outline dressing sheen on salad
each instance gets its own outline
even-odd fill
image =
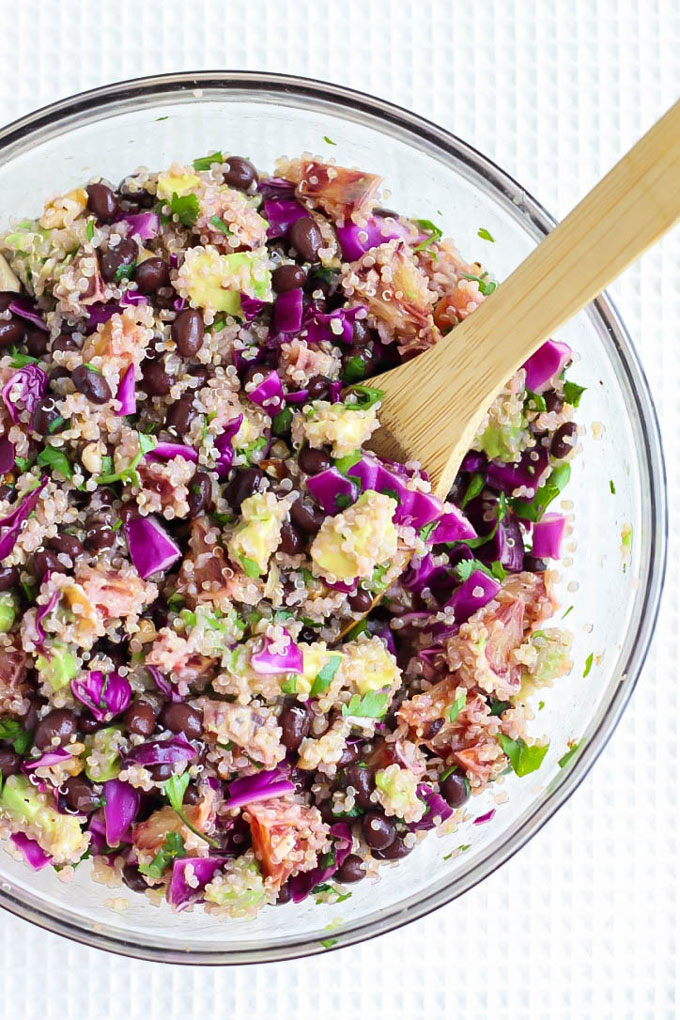
[[[0,237],[0,834],[8,851],[36,870],[52,866],[67,883],[81,867],[96,881],[222,916],[250,917],[269,904],[342,902],[353,885],[412,852],[430,831],[470,833],[493,815],[487,788],[538,771],[548,751],[532,695],[569,671],[570,635],[553,624],[555,570],[569,521],[558,509],[580,434],[573,418],[583,390],[570,376],[571,350],[549,340],[508,383],[488,412],[445,502],[435,497],[419,464],[381,461],[368,447],[380,420],[381,394],[371,378],[432,346],[475,310],[497,285],[479,263],[466,262],[434,222],[381,207],[381,177],[309,156],[279,160],[273,176],[261,175],[248,159],[216,151],[158,173],[139,169],[116,186],[100,178],[47,201],[38,219],[18,219]],[[495,240],[480,226],[480,242]]]

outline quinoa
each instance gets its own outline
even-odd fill
[[[520,752],[543,759],[530,698],[569,672],[570,634],[552,624],[554,575],[539,552],[546,499],[579,451],[575,387],[565,385],[568,356],[549,379],[538,378],[529,363],[512,377],[489,409],[446,501],[435,500],[419,464],[383,462],[363,449],[380,423],[380,399],[370,378],[437,342],[477,309],[496,284],[482,265],[468,262],[428,221],[380,209],[381,177],[304,154],[277,162],[274,179],[259,173],[247,159],[218,151],[157,173],[141,166],[117,186],[99,177],[49,199],[34,219],[18,219],[0,237],[0,335],[13,337],[0,351],[0,439],[8,467],[0,485],[0,740],[0,834],[12,854],[57,867],[66,883],[85,855],[93,858],[92,879],[186,909],[198,904],[220,918],[247,918],[273,903],[314,895],[319,902],[336,903],[353,876],[342,867],[351,850],[372,881],[436,829],[442,835],[472,821],[464,804],[490,787],[497,806],[511,795],[499,785]],[[116,894],[107,902],[122,913],[128,901]]]

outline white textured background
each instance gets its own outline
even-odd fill
[[[124,960],[68,943],[4,914],[0,916],[1,1013],[12,1020],[128,1017],[135,1020],[193,1016],[336,1020],[359,1017],[420,1018],[662,1018],[678,1016],[677,992],[680,891],[678,876],[678,630],[680,545],[674,541],[656,645],[622,724],[592,773],[569,803],[521,853],[477,889],[432,916],[380,939],[309,961],[229,970],[169,967]],[[0,0],[0,123],[60,97],[107,82],[162,71],[207,68],[267,69],[320,77],[380,95],[434,119],[485,152],[522,182],[549,210],[561,216],[680,93],[680,0],[432,0],[269,0],[123,0],[105,5],[99,0]],[[645,362],[664,430],[670,477],[671,531],[677,532],[680,352],[680,236],[676,230],[621,279],[612,292]]]

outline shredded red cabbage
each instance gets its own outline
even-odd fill
[[[193,462],[198,462],[198,452],[192,447],[177,443],[163,442],[157,444],[154,448],[148,451],[145,455],[145,459],[149,461],[166,461],[179,456],[186,460]]]
[[[293,184],[285,178],[263,178],[259,183],[257,189],[264,197],[265,199],[292,198],[295,189]]]
[[[507,495],[512,495],[517,488],[524,487],[527,491],[522,498],[531,499],[535,494],[539,486],[539,482],[549,463],[549,452],[543,445],[525,451],[518,463],[514,464],[495,461],[489,462],[486,472],[486,481],[490,487],[503,492]]]
[[[446,543],[476,538],[476,531],[460,509],[452,504],[446,504],[439,522],[432,533],[431,540],[432,544]]]
[[[358,488],[350,479],[343,475],[335,468],[330,468],[309,477],[305,482],[308,491],[319,504],[326,514],[330,515],[335,514],[356,502],[359,494]]]
[[[44,768],[59,764],[67,760],[72,758],[72,753],[66,749],[61,747],[57,747],[42,754],[37,758],[30,761],[22,762],[21,769],[26,775],[30,775],[34,771],[39,768]]]
[[[286,404],[296,404],[305,403],[308,399],[308,389],[301,389],[301,390],[290,392],[285,395]]]
[[[523,569],[524,553],[524,546],[522,532],[518,519],[513,513],[507,512],[505,516],[498,522],[498,526],[490,541],[476,550],[479,559],[486,563],[500,562],[501,566],[509,572],[519,572]]]
[[[196,749],[182,736],[176,735],[171,738],[143,743],[132,748],[128,753],[125,759],[125,764],[132,762],[145,766],[161,764],[168,764],[172,765],[182,762],[191,760],[197,756]]]
[[[88,331],[92,331],[97,325],[105,323],[114,315],[121,312],[121,306],[116,303],[109,303],[105,304],[96,304],[91,306],[88,311],[88,318],[86,326]]]
[[[561,555],[561,549],[566,523],[566,517],[556,513],[545,513],[541,519],[533,525],[533,533],[532,555],[538,559],[559,559]]]
[[[526,375],[526,388],[532,392],[540,393],[551,386],[553,382],[572,358],[572,352],[567,344],[549,339],[525,362],[524,367]]]
[[[19,412],[26,409],[31,415],[44,396],[48,383],[48,376],[37,364],[29,364],[15,372],[1,390],[3,400],[14,423],[19,422]]]
[[[408,230],[392,217],[388,218],[376,216],[371,216],[365,225],[359,226],[350,221],[343,226],[336,229],[344,260],[348,262],[352,262],[358,259],[368,250],[390,240],[408,236]]]
[[[293,793],[296,785],[287,778],[285,769],[277,768],[273,770],[261,771],[253,775],[243,777],[232,780],[228,786],[228,796],[224,804],[225,809],[235,810],[247,804]]]
[[[224,478],[228,472],[233,461],[234,451],[233,446],[231,441],[238,432],[243,421],[243,415],[240,414],[226,425],[222,433],[215,438],[214,442],[215,446],[219,453],[219,457],[216,463],[216,468],[219,478]]]
[[[291,672],[301,673],[303,669],[303,658],[302,653],[288,632],[284,630],[284,651],[272,651],[274,641],[266,635],[263,636],[262,643],[260,647],[250,655],[250,666],[257,673],[263,675],[272,675]],[[282,639],[280,639],[275,643],[280,644]]]
[[[26,861],[34,871],[40,870],[52,862],[52,857],[44,852],[37,841],[31,839],[21,832],[17,832],[9,836],[11,840],[23,854]]]
[[[323,341],[352,343],[355,320],[367,318],[368,310],[365,305],[357,305],[351,308],[341,308],[329,313],[324,313],[310,306],[303,316],[303,330],[302,335],[311,343],[319,343]]]
[[[323,855],[318,866],[306,872],[297,875],[290,878],[288,884],[292,901],[297,903],[305,899],[317,885],[324,883],[337,871],[351,851],[352,843],[351,831],[345,823],[340,822],[330,826],[329,833],[335,843],[331,852]]]
[[[303,292],[301,288],[295,288],[277,295],[274,305],[274,314],[273,323],[276,331],[289,334],[298,332],[302,324],[303,300]]]
[[[158,689],[173,702],[180,702],[184,700],[172,683],[154,666],[148,665],[146,667]]]
[[[125,838],[132,823],[136,817],[139,810],[141,800],[139,791],[129,784],[118,779],[112,779],[104,783],[104,794],[105,802],[104,807],[105,833],[107,844],[112,847],[116,846],[123,841],[130,842],[131,840]]]
[[[428,809],[426,813],[418,822],[410,823],[408,827],[410,831],[429,830],[435,827],[434,819],[438,818],[443,822],[450,818],[453,813],[453,810],[440,794],[436,793],[429,784],[419,784],[417,788],[417,796],[426,803]]]
[[[154,212],[146,212],[137,214],[126,214],[120,217],[118,222],[124,222],[128,224],[130,228],[130,234],[139,236],[140,240],[148,240],[156,237],[160,229],[160,222],[158,214]]]
[[[181,557],[181,550],[154,517],[135,517],[126,522],[124,529],[132,562],[142,578],[146,579],[153,574],[166,570]]]
[[[489,822],[495,815],[496,811],[495,807],[485,814],[474,819],[473,824],[476,825],[480,825]]]
[[[10,472],[13,468],[15,464],[15,450],[14,446],[6,436],[0,439],[0,474],[4,474]]]
[[[131,363],[126,370],[120,382],[116,398],[121,404],[120,410],[117,412],[117,416],[124,416],[136,413],[135,371],[135,365]]]
[[[240,295],[241,311],[246,322],[249,322],[256,318],[267,305],[267,302],[257,298],[253,298],[242,292]]]
[[[358,479],[363,490],[369,489],[389,495],[397,500],[397,507],[394,514],[394,523],[408,525],[419,529],[441,517],[444,511],[444,504],[435,495],[408,488],[406,476],[391,470],[374,457],[363,455],[360,460],[348,469],[348,475]]]
[[[39,500],[41,493],[47,482],[47,476],[42,476],[39,485],[28,494],[21,503],[16,506],[5,518],[0,520],[0,529],[4,529],[0,542],[0,560],[6,558],[11,552],[21,531],[23,525],[35,508]]]
[[[450,599],[446,602],[446,606],[454,609],[456,623],[459,624],[463,622],[493,599],[501,588],[499,582],[482,570],[474,570],[471,574],[454,592]]]
[[[272,370],[264,377],[263,381],[252,390],[246,394],[250,401],[259,406],[272,418],[282,409],[284,401],[283,390],[280,376],[276,370]]]
[[[227,861],[226,857],[187,857],[174,859],[171,878],[166,890],[166,899],[174,908],[181,911],[194,902],[201,901],[204,888],[213,878],[217,872],[223,868]],[[186,876],[187,868],[192,868],[193,875],[198,882],[197,886],[189,885]]]
[[[299,219],[308,215],[307,211],[294,199],[286,198],[265,198],[263,205],[263,214],[268,223],[267,237],[271,239],[285,236],[293,223]]]
[[[125,711],[129,704],[131,697],[130,683],[116,672],[104,675],[102,671],[94,670],[89,672],[80,678],[74,678],[71,682],[71,688],[74,695],[80,702],[88,707],[96,720],[100,722],[104,722]]]
[[[45,332],[49,332],[49,328],[43,320],[41,316],[36,310],[34,305],[25,298],[19,297],[10,302],[9,308],[11,312]]]

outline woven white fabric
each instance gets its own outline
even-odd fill
[[[98,1019],[203,1016],[329,1020],[365,1015],[434,1020],[445,1017],[670,1018],[677,1015],[677,947],[680,934],[680,884],[678,880],[678,711],[680,559],[676,457],[680,452],[680,421],[675,384],[680,382],[680,237],[676,230],[615,284],[613,296],[643,356],[664,428],[669,471],[672,544],[665,601],[652,654],[624,720],[594,770],[568,804],[524,850],[492,877],[452,905],[407,928],[365,944],[303,962],[227,970],[167,967],[108,956],[42,932],[6,914],[0,917],[3,1015],[18,1020],[87,1017]],[[488,154],[560,216],[677,97],[680,83],[680,7],[677,0],[532,0],[409,2],[405,0],[289,0],[225,3],[213,0],[121,0],[108,6],[88,0],[22,0],[9,6],[0,1],[2,52],[0,67],[0,123],[62,96],[111,81],[160,71],[228,67],[285,71],[336,81],[385,97],[434,119]]]

